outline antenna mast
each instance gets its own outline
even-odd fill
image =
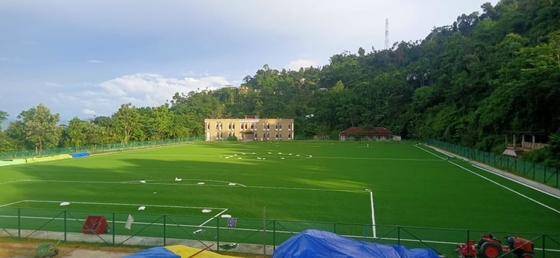
[[[389,48],[389,20],[390,19],[386,18],[385,29],[385,49],[388,50]]]

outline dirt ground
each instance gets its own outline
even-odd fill
[[[59,254],[55,257],[90,258],[104,257],[109,258],[117,258],[140,251],[140,248],[116,247],[97,247],[89,246],[85,247],[77,246],[58,246],[59,250]],[[0,258],[34,258],[36,253],[36,247],[41,243],[35,242],[14,242],[12,243],[0,242]]]
[[[120,247],[106,246],[84,243],[61,243],[56,246],[59,248],[59,254],[54,257],[57,258],[97,258],[101,257],[106,258],[119,258],[145,249],[148,247]],[[37,246],[46,241],[32,240],[25,240],[21,241],[16,239],[4,238],[0,238],[0,258],[31,258],[35,257]],[[257,258],[270,258],[270,255],[260,255],[250,254],[230,253],[222,253],[224,254],[238,257]]]

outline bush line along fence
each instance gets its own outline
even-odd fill
[[[431,139],[427,141],[428,144],[462,156],[467,158],[473,160],[501,169],[532,180],[538,182],[542,183],[555,188],[560,188],[559,169],[546,166],[536,163],[525,161],[512,157],[504,156],[478,150],[471,148]]]
[[[28,150],[4,152],[0,152],[0,160],[11,160],[15,159],[39,157],[61,155],[82,152],[97,153],[119,151],[160,146],[193,142],[202,141],[203,137],[192,137],[190,138],[171,139],[148,141],[142,141],[123,143],[101,144],[73,147],[46,149],[40,151],[32,150]]]
[[[219,251],[236,251],[271,254],[277,246],[296,234],[307,229],[317,229],[335,233],[358,240],[383,244],[394,244],[403,245],[409,248],[431,248],[441,255],[452,257],[457,255],[455,248],[458,243],[466,243],[469,239],[478,240],[481,234],[489,233],[482,230],[450,229],[403,226],[389,226],[375,225],[377,238],[373,238],[373,225],[344,223],[274,220],[236,218],[235,226],[231,227],[231,221],[227,218],[195,216],[151,214],[145,213],[117,213],[106,211],[99,212],[24,208],[1,207],[0,212],[0,236],[28,239],[48,239],[53,241],[94,242],[110,245],[136,245],[155,246],[181,244],[202,247],[214,244],[213,249]],[[519,236],[534,241],[535,257],[560,257],[560,235],[553,235],[529,233],[499,232],[492,232],[496,237],[512,236]],[[85,226],[86,217],[91,216],[104,216],[110,229],[98,234],[98,230]],[[129,229],[125,228],[129,215],[134,219]],[[86,234],[83,230],[91,232]]]

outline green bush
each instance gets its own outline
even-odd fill
[[[235,136],[231,136],[227,137],[226,141],[236,141],[239,139]]]

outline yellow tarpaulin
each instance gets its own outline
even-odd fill
[[[195,254],[195,253],[200,252],[200,253],[193,257],[194,258],[239,258],[241,257],[234,256],[220,255],[222,254],[215,253],[209,250],[205,250],[201,252],[199,251],[203,250],[199,248],[190,247],[182,245],[174,245],[170,246],[165,246],[165,248],[175,253],[176,254],[181,256],[181,258],[187,258]]]

